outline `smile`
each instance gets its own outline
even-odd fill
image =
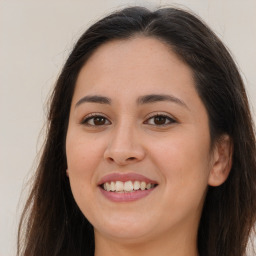
[[[145,197],[154,191],[158,184],[157,182],[137,173],[112,173],[102,178],[98,184],[101,192],[108,200],[116,202],[128,202],[138,200]]]
[[[120,181],[110,181],[112,182],[107,182],[101,185],[102,188],[106,191],[117,192],[121,193],[128,192],[132,192],[140,190],[148,190],[155,187],[157,185],[152,183],[147,183],[144,181],[128,181],[124,182]]]

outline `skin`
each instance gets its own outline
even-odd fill
[[[193,256],[197,255],[197,230],[208,185],[217,186],[223,183],[227,177],[230,169],[230,141],[226,135],[211,151],[209,127],[207,112],[196,91],[191,69],[178,58],[165,44],[154,38],[137,37],[127,40],[118,40],[107,43],[99,47],[86,63],[79,73],[72,102],[66,141],[68,172],[73,195],[82,212],[95,228],[95,255],[152,255]],[[138,173],[158,182],[158,185],[148,196],[132,202],[112,202],[103,196],[97,184],[106,174],[117,173]],[[158,94],[171,95],[180,101],[159,101],[142,104],[137,103],[138,97],[150,94]],[[77,104],[82,98],[89,95],[100,95],[111,99],[111,104],[84,102]],[[84,121],[93,112],[103,117],[102,125],[95,125],[95,119]],[[154,117],[156,114],[169,116],[164,121],[165,125],[158,125]]]

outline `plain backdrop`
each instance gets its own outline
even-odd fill
[[[247,89],[254,117],[255,119],[256,99],[256,5],[256,0],[196,0],[156,1],[86,0],[0,0],[0,134],[0,256],[11,256],[15,254],[18,221],[26,196],[25,184],[36,168],[37,160],[44,137],[43,127],[45,123],[47,111],[46,103],[57,76],[73,45],[88,26],[106,14],[118,8],[130,5],[143,5],[148,7],[169,4],[191,10],[203,18],[230,49],[240,69]]]

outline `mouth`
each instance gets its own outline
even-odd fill
[[[125,193],[130,192],[140,191],[149,190],[156,187],[158,185],[153,183],[148,183],[145,181],[132,181],[130,180],[125,182],[119,181],[114,181],[106,182],[100,185],[100,187],[106,191],[111,192]]]
[[[125,202],[134,201],[142,198],[150,194],[158,185],[158,183],[142,175],[134,173],[122,174],[118,173],[114,173],[106,176],[99,182],[98,186],[103,195],[108,199],[115,202]]]

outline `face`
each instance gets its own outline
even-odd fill
[[[210,139],[207,112],[196,91],[191,69],[178,58],[168,47],[158,40],[153,38],[138,37],[133,39],[114,41],[105,44],[96,50],[80,71],[73,96],[66,141],[66,148],[68,167],[68,171],[72,192],[77,203],[83,213],[95,228],[95,236],[130,241],[150,239],[163,236],[168,237],[191,233],[196,234],[210,174],[213,165],[210,150]]]

